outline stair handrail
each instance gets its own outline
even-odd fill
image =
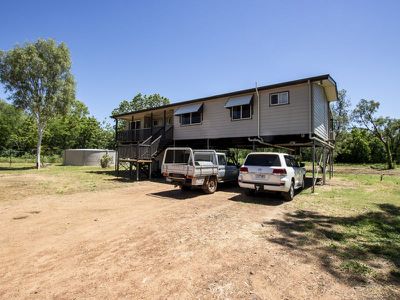
[[[145,145],[148,141],[150,141],[152,139],[153,135],[150,136],[144,141],[139,144]]]

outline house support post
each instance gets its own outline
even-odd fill
[[[115,119],[115,152],[116,150],[115,155],[115,170],[117,173],[117,177],[119,174],[119,163],[118,146],[118,119]]]
[[[312,193],[316,192],[315,191],[315,163],[316,153],[315,140],[313,140],[312,153]]]
[[[118,140],[118,119],[115,119],[115,144],[117,148]]]
[[[140,165],[138,161],[136,163],[136,181],[139,181],[139,171]]]
[[[167,121],[166,116],[166,111],[165,109],[163,113],[163,117],[164,123],[163,121],[164,125],[163,123],[164,127],[164,133],[166,131],[166,127],[167,123],[166,125]]]
[[[327,159],[327,155],[325,145],[323,148],[323,169],[322,173],[323,185],[327,184],[326,183],[326,175]]]
[[[132,172],[132,163],[130,160],[129,165],[129,178],[132,179],[133,179]]]
[[[149,174],[148,177],[150,181],[151,179],[152,165],[151,161],[149,164]]]
[[[207,149],[210,149],[209,139],[206,140],[206,145]]]
[[[153,135],[153,112],[151,112],[150,116],[151,130],[151,135]]]

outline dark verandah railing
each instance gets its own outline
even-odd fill
[[[164,127],[159,128],[157,132],[152,136],[149,137],[141,143],[138,142],[134,144],[122,144],[118,145],[118,155],[119,159],[149,160],[150,160],[167,144],[173,139],[173,125],[168,128],[164,129]]]

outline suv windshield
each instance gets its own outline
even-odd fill
[[[274,154],[249,154],[247,158],[244,164],[244,165],[251,166],[260,166],[269,167],[274,166],[278,167],[281,166],[280,160],[278,155]]]

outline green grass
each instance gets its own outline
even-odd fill
[[[363,264],[353,260],[349,260],[342,263],[341,262],[340,268],[343,270],[352,274],[360,275],[361,276],[371,273],[371,268]]]
[[[312,195],[309,189],[304,191],[299,195],[288,206],[289,212],[284,220],[273,220],[282,236],[276,242],[305,251],[319,258],[322,265],[332,273],[340,277],[352,278],[358,280],[374,280],[383,284],[394,282],[400,284],[400,178],[397,174],[381,178],[381,174],[352,174],[346,171],[338,174],[325,186],[316,186],[316,193]]]
[[[86,191],[95,191],[125,186],[127,181],[115,176],[114,168],[103,169],[99,166],[88,167],[76,166],[65,166],[53,164],[39,170],[35,169],[33,163],[18,163],[12,164],[11,169],[7,163],[0,163],[0,201],[20,199],[32,195],[47,195],[56,194],[60,195]]]

